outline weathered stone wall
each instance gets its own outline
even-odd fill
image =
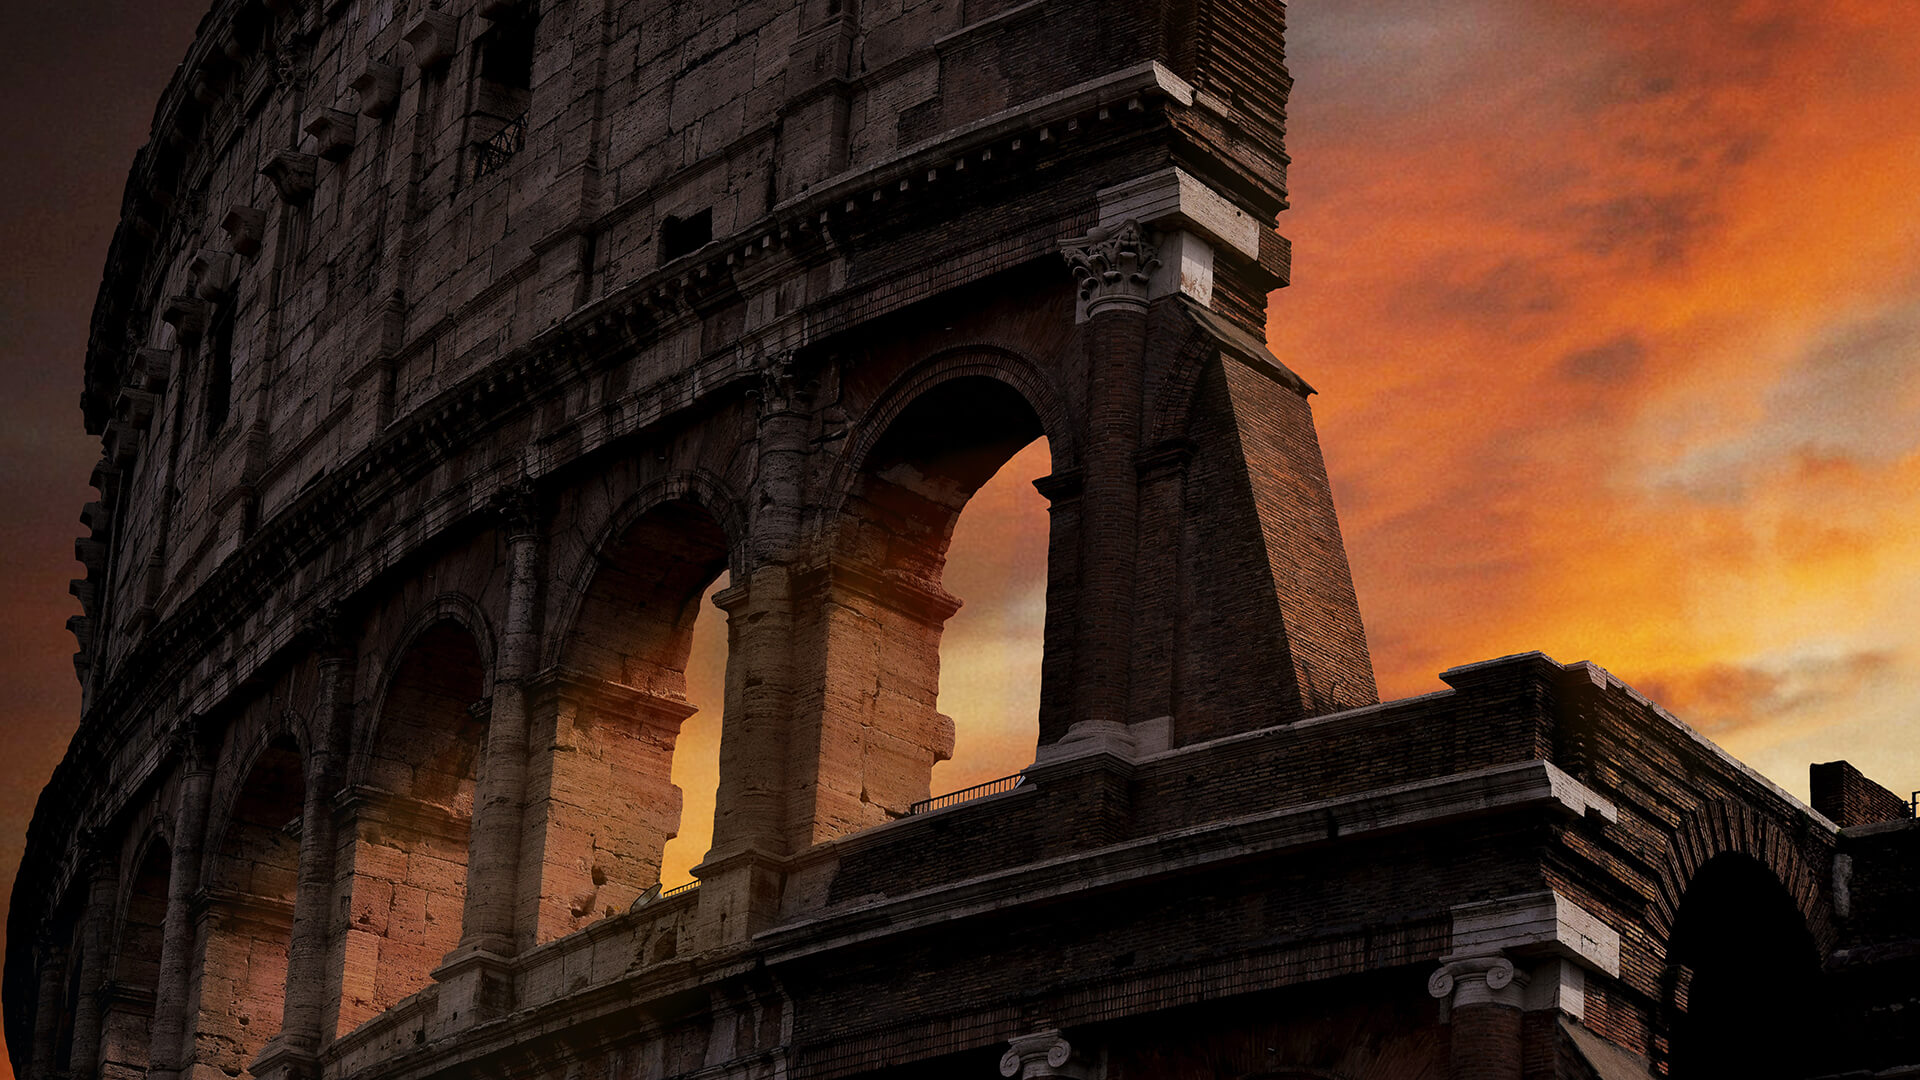
[[[37,812],[11,910],[4,1007],[15,1069],[32,1080],[91,1077],[647,1076],[1060,1075],[1559,1075],[1598,1046],[1666,1069],[1694,987],[1727,975],[1680,930],[1704,919],[1697,879],[1750,869],[1823,961],[1858,911],[1834,923],[1832,829],[1598,670],[1529,656],[1448,671],[1450,693],[1380,706],[1304,382],[1264,348],[1265,294],[1286,282],[1283,12],[1261,0],[672,3],[668,0],[221,0],[165,96],[134,169],[89,342],[84,410],[105,452],[80,548],[82,728]],[[947,809],[926,806],[932,765],[952,752],[953,723],[937,711],[947,543],[966,500],[1023,445],[1045,436],[1053,461],[1038,756],[1017,787]],[[670,766],[681,723],[698,708],[721,713],[719,807],[696,889],[659,896],[661,850],[685,825]],[[686,700],[688,635],[698,617],[728,620],[725,701]]]

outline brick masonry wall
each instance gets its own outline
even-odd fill
[[[1813,808],[1842,827],[1913,818],[1913,808],[1909,801],[1867,778],[1846,760],[1810,765],[1811,800]]]

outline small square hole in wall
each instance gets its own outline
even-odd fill
[[[660,253],[663,264],[703,247],[712,240],[712,217],[710,208],[703,208],[696,213],[683,217],[670,215],[662,219]]]

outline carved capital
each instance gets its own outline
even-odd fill
[[[510,538],[539,535],[545,521],[538,489],[531,480],[523,478],[497,491],[490,502],[490,510],[497,515]]]
[[[179,761],[184,772],[208,774],[213,771],[217,754],[217,742],[211,723],[203,715],[190,715],[179,718],[167,735],[168,754]]]
[[[1077,1058],[1074,1047],[1056,1028],[1010,1038],[1009,1047],[999,1063],[1000,1074],[1011,1080],[1030,1080],[1047,1077],[1072,1077],[1078,1080],[1089,1080],[1093,1071]]]
[[[325,603],[308,612],[302,627],[302,639],[311,650],[324,659],[348,659],[354,654],[355,637],[351,626],[340,605],[336,603]]]
[[[1489,1004],[1502,1005],[1518,1008],[1522,1006],[1527,977],[1502,955],[1455,959],[1447,962],[1429,976],[1428,991],[1431,997],[1450,1002],[1453,1007]]]
[[[1063,254],[1074,273],[1085,318],[1091,318],[1107,308],[1128,306],[1142,308],[1147,305],[1150,279],[1159,262],[1155,245],[1149,241],[1138,221],[1128,220],[1114,227],[1095,227],[1083,238],[1069,242],[1063,246]]]

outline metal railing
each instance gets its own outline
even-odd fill
[[[1012,790],[1021,784],[1025,779],[1024,773],[1016,773],[957,791],[916,802],[910,805],[908,814],[912,815],[946,807],[977,798]]]
[[[474,161],[473,178],[477,180],[500,170],[517,153],[524,148],[527,134],[527,117],[524,113],[509,122],[489,139],[474,146]]]
[[[1915,818],[1920,819],[1920,789],[1913,792],[1910,797],[1909,804],[1910,815]]]
[[[663,891],[660,895],[661,900],[685,893],[699,887],[700,883],[697,879]]]

